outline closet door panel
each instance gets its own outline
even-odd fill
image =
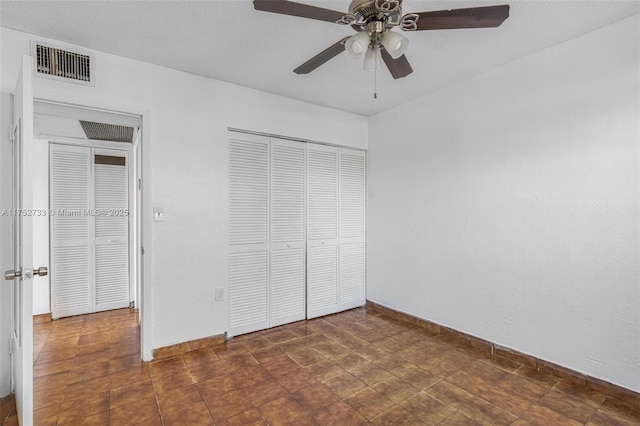
[[[331,245],[327,246],[308,247],[307,275],[308,287],[307,318],[312,318],[337,312],[339,308],[338,291],[338,249],[337,245]]]
[[[342,310],[364,305],[366,296],[365,291],[365,203],[366,187],[365,152],[340,148],[339,153],[339,247],[340,252],[339,257],[340,305]]]
[[[269,324],[269,186],[269,139],[257,136],[236,134],[232,136],[230,141],[229,204],[229,240],[230,244],[229,259],[229,320],[228,335],[232,336],[267,328]]]
[[[307,318],[312,318],[336,312],[340,309],[339,302],[338,265],[338,148],[326,146],[309,144],[307,156],[308,180],[307,186],[308,190],[308,231],[307,244],[309,252],[307,262],[307,287],[308,291],[307,312]]]
[[[94,170],[95,230],[95,295],[96,311],[123,308],[129,306],[129,258],[128,235],[128,182],[127,155],[126,151],[103,150],[95,149],[94,154]]]
[[[229,335],[232,336],[268,328],[268,250],[260,251],[252,251],[231,253],[229,260]]]
[[[306,147],[303,143],[271,138],[270,222],[271,257],[270,270],[270,326],[275,326],[303,319],[305,318],[305,236],[306,232],[305,213],[305,205]]]
[[[57,318],[91,312],[93,303],[93,271],[91,249],[93,243],[92,236],[92,218],[90,214],[92,192],[91,171],[91,148],[50,144],[50,200],[51,298],[52,317]]]

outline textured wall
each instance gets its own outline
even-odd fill
[[[639,20],[636,16],[504,66],[466,82],[434,93],[370,119],[368,165],[368,299],[638,391],[640,391],[639,134]]]

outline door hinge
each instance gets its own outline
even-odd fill
[[[133,309],[135,306],[135,305],[134,301],[130,301],[129,305],[129,309]]]
[[[141,247],[141,255],[144,255],[145,253],[145,251],[143,247]]]
[[[138,181],[138,190],[141,190],[141,178],[139,178]]]

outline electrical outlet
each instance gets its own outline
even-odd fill
[[[215,291],[215,301],[223,301],[224,299],[224,288],[216,288]]]

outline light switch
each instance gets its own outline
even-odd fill
[[[153,221],[156,222],[164,222],[164,207],[158,206],[154,206],[153,209]]]

